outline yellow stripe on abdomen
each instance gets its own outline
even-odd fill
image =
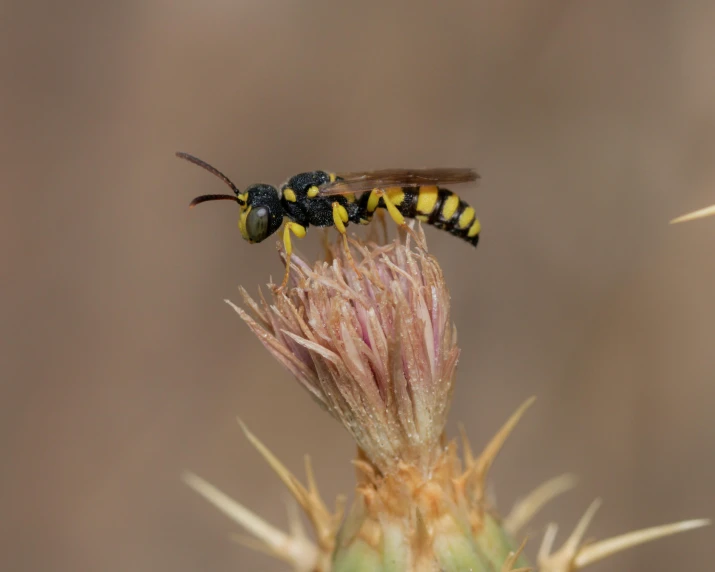
[[[418,192],[416,208],[416,214],[427,216],[431,215],[437,203],[438,195],[438,187],[434,186],[423,186],[418,189]]]
[[[391,187],[384,189],[384,191],[390,201],[396,206],[400,206],[405,199],[405,195],[404,191],[402,187]]]
[[[440,213],[442,218],[445,222],[450,221],[456,212],[459,206],[460,200],[456,194],[452,194],[443,201],[442,208]]]
[[[459,218],[456,226],[460,229],[464,229],[470,226],[473,221],[475,217],[475,210],[471,206],[467,206],[462,213]]]

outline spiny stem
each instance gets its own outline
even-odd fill
[[[532,569],[528,567],[523,567],[516,569],[513,568],[520,556],[524,549],[526,545],[526,539],[524,539],[518,550],[510,552],[503,564],[501,572],[530,572]]]
[[[255,540],[241,539],[244,544],[280,558],[302,569],[308,570],[316,565],[318,557],[317,547],[305,537],[292,537],[268,523],[251,511],[235,501],[218,489],[193,473],[187,472],[183,476],[184,482],[226,515],[245,529],[254,536]]]
[[[538,556],[539,572],[570,572],[582,569],[591,564],[629,548],[667,536],[709,525],[710,521],[706,519],[693,520],[659,526],[627,533],[616,537],[581,546],[582,541],[588,527],[601,503],[598,498],[591,504],[562,548],[556,552],[551,553],[552,546],[557,532],[557,526],[552,523],[547,529]]]
[[[503,526],[506,532],[514,536],[548,503],[556,497],[575,487],[577,480],[575,476],[570,474],[564,474],[551,479],[547,481],[528,494],[527,496],[516,503],[509,514],[503,521]]]
[[[342,516],[343,501],[338,501],[338,514],[331,514],[319,494],[315,481],[309,457],[305,458],[308,488],[301,484],[298,480],[255,435],[251,433],[242,421],[237,419],[246,437],[276,473],[303,509],[314,528],[319,545],[324,549],[331,549],[333,540],[332,536]]]
[[[574,560],[574,569],[580,569],[614,554],[632,547],[668,536],[710,525],[710,519],[697,519],[663,525],[631,532],[585,546],[579,550],[578,554]]]
[[[671,220],[669,224],[673,224],[690,221],[715,215],[715,204],[680,216]]]
[[[487,474],[506,440],[528,408],[533,404],[536,398],[532,396],[517,409],[487,445],[479,456],[474,460],[472,466],[466,471],[476,477],[477,487],[475,492],[476,498],[481,499],[484,495]]]

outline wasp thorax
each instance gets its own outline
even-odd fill
[[[319,187],[324,184],[330,182],[330,177],[328,173],[323,171],[313,171],[296,175],[291,178],[286,185],[286,187],[291,188],[298,196],[307,194],[310,189]]]

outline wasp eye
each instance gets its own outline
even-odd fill
[[[248,237],[251,242],[259,242],[263,240],[268,236],[269,218],[269,213],[267,208],[263,207],[258,207],[249,212],[246,222],[246,230]]]

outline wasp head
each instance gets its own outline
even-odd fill
[[[238,226],[244,239],[252,243],[261,242],[280,228],[283,217],[283,210],[276,189],[270,185],[258,184],[252,186],[242,193],[230,179],[213,166],[187,153],[177,152],[176,155],[205,169],[224,181],[233,191],[234,195],[222,194],[201,195],[190,202],[191,207],[203,202],[218,200],[231,200],[238,203],[240,210]]]
[[[274,233],[280,228],[283,218],[283,209],[275,187],[264,184],[257,184],[248,188],[240,197],[245,197],[245,205],[242,206],[238,224],[243,238],[252,243],[259,243]]]

